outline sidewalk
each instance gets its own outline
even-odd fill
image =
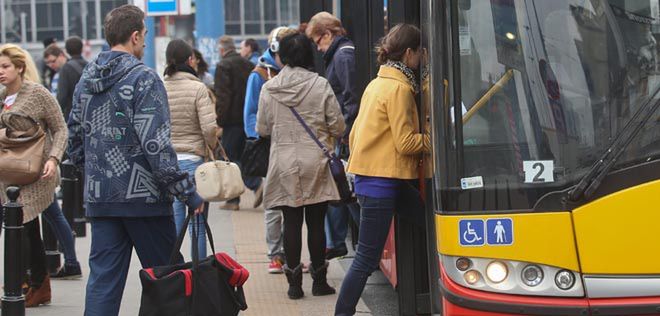
[[[210,208],[209,223],[212,229],[217,251],[227,252],[250,271],[250,276],[244,288],[249,308],[240,315],[303,315],[307,316],[324,315],[332,315],[337,295],[315,297],[311,295],[311,286],[312,280],[308,273],[304,275],[303,286],[306,296],[300,300],[289,300],[286,295],[287,283],[284,274],[275,275],[266,273],[268,261],[266,254],[265,232],[262,209],[242,209],[238,211],[228,211],[219,209],[220,203],[212,203]],[[26,316],[66,316],[83,314],[86,279],[89,274],[88,260],[91,238],[91,232],[88,225],[87,237],[76,239],[76,250],[83,269],[84,278],[80,280],[60,281],[52,281],[52,303],[47,306],[27,309]],[[141,267],[135,252],[131,261],[131,268],[124,293],[120,315],[125,316],[133,316],[138,315],[141,291],[138,272]],[[329,268],[328,283],[338,290],[345,273],[344,267],[336,260],[332,260]],[[372,315],[369,309],[361,299],[357,309],[358,315]],[[252,191],[243,195],[242,207],[251,206],[253,198]],[[187,261],[190,257],[190,242],[186,240],[181,251]],[[303,247],[303,261],[310,262],[305,243]],[[0,272],[3,272],[4,253],[0,253]],[[0,244],[4,250],[4,233]]]

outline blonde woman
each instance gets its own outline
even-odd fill
[[[58,166],[65,150],[67,135],[67,130],[60,107],[55,99],[39,82],[39,78],[33,61],[29,54],[18,46],[11,44],[0,46],[0,84],[5,85],[5,90],[0,93],[0,100],[2,107],[0,114],[0,128],[9,128],[15,130],[29,130],[36,122],[41,125],[47,135],[44,154],[42,177],[34,183],[22,186],[19,200],[23,205],[24,219],[24,228],[27,234],[30,260],[30,278],[28,282],[29,287],[26,297],[26,306],[31,307],[50,303],[51,297],[50,281],[46,270],[44,246],[40,236],[39,215],[52,204],[54,191],[59,182]],[[6,190],[9,184],[0,179],[0,197],[3,201],[7,201]]]

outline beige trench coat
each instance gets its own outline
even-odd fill
[[[294,107],[323,144],[330,150],[334,151],[334,140],[342,135],[345,125],[341,110],[331,87],[327,80],[310,71],[298,67],[294,68],[285,66],[277,76],[264,84],[259,101],[256,130],[262,136],[271,137],[270,159],[264,192],[264,207],[269,210],[283,206],[295,207],[339,200],[339,195],[327,163],[328,159],[291,112],[290,107]]]
[[[40,84],[29,82],[24,82],[12,107],[7,110],[2,110],[0,115],[12,128],[20,130],[32,127],[32,122],[20,117],[9,115],[17,112],[30,117],[38,121],[44,129],[47,136],[45,145],[43,165],[49,157],[54,157],[60,162],[66,148],[67,130],[61,109],[56,99]],[[27,223],[35,218],[53,202],[55,189],[60,181],[59,172],[54,176],[48,179],[41,179],[34,183],[22,186],[19,199],[23,206],[24,218],[23,222]],[[3,202],[7,201],[6,190],[8,184],[0,180],[0,198]],[[7,93],[3,90],[0,94],[0,108],[1,110]],[[5,127],[0,119],[0,128]]]

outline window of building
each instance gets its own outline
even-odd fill
[[[102,28],[103,18],[110,10],[121,5],[128,3],[128,0],[0,0],[0,22],[1,28],[0,33],[2,42],[16,42],[31,43],[40,42],[48,38],[55,38],[59,40],[75,35],[85,39],[103,39]]]
[[[225,0],[225,28],[226,34],[238,37],[245,36],[264,37],[274,28],[278,26],[295,24],[299,24],[299,0]]]

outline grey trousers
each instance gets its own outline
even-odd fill
[[[271,259],[275,256],[280,256],[285,259],[283,244],[283,215],[281,210],[264,210],[264,218],[266,226],[266,240],[268,248],[268,258]]]

